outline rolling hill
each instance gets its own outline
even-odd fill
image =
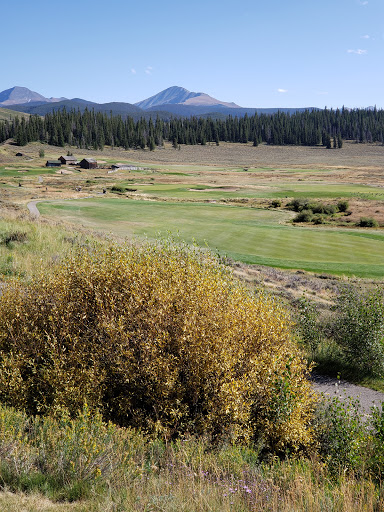
[[[28,118],[29,114],[22,112],[4,108],[0,108],[0,119],[1,121],[14,119],[16,117],[23,117]]]

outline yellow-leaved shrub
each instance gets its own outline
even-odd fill
[[[24,409],[32,414],[56,414],[65,409],[74,415],[87,403],[89,407],[100,410],[105,419],[170,436],[194,433],[247,441],[261,439],[272,450],[298,449],[311,443],[310,423],[313,401],[306,366],[291,336],[289,317],[279,303],[266,296],[253,296],[210,254],[168,242],[147,244],[141,247],[112,245],[108,248],[95,247],[81,250],[60,265],[40,274],[29,284],[15,283],[7,287],[0,299],[0,401]]]

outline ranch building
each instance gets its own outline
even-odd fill
[[[94,159],[90,158],[86,158],[80,161],[80,167],[84,169],[96,169],[97,167],[97,161]]]
[[[60,156],[59,159],[62,163],[64,165],[74,165],[77,163],[77,159],[73,156]]]
[[[45,165],[47,166],[45,167],[59,167],[63,164],[62,163],[60,160],[48,160]]]

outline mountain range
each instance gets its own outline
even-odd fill
[[[46,98],[38,93],[24,87],[19,87],[17,86],[0,92],[0,106],[4,107],[22,104],[26,104],[35,102],[50,103],[59,102],[67,98]]]
[[[308,110],[304,108],[272,108],[268,109],[252,108],[243,108],[232,102],[226,102],[218,100],[203,92],[193,92],[181,87],[173,86],[162,91],[155,95],[134,104],[121,102],[113,102],[101,104],[78,98],[69,99],[65,98],[47,98],[38,93],[23,87],[16,86],[0,92],[0,107],[6,108],[31,114],[44,115],[50,112],[64,108],[68,110],[75,109],[83,112],[86,108],[98,112],[111,113],[115,115],[120,115],[124,118],[131,115],[134,119],[154,117],[168,118],[172,116],[181,116],[185,117],[196,116],[205,116],[224,117],[228,115],[237,116],[252,115],[256,113],[273,113],[278,111],[291,112]]]

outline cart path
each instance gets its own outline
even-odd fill
[[[361,411],[364,416],[369,416],[371,412],[371,408],[375,406],[380,408],[381,405],[384,401],[384,393],[373,390],[365,387],[352,384],[346,381],[321,375],[313,374],[311,378],[314,390],[318,393],[320,393],[326,398],[332,399],[332,398],[337,397],[341,400],[348,398],[359,401],[361,407]]]
[[[27,207],[31,215],[37,218],[38,217],[40,216],[40,213],[36,205],[39,201],[32,201],[27,204]]]

